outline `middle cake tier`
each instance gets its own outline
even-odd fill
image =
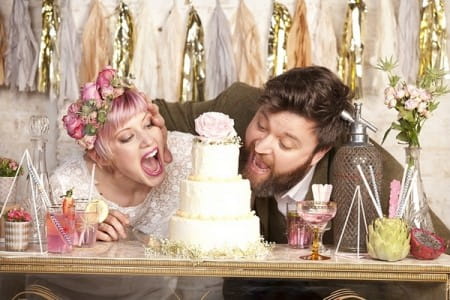
[[[225,181],[202,181],[186,180],[182,181],[180,189],[180,197],[179,212],[186,215],[191,216],[208,218],[221,217],[237,217],[247,215],[250,211],[250,205],[251,193],[250,184],[248,180],[236,176],[236,179]]]

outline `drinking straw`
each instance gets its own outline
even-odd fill
[[[376,210],[379,217],[379,218],[383,218],[381,208],[378,206],[373,194],[366,178],[363,172],[361,165],[360,166],[358,163],[357,168],[361,176],[365,186],[368,192],[370,198]]]
[[[70,238],[66,233],[64,229],[57,219],[53,213],[49,213],[50,218],[52,222],[55,226],[57,230],[63,238],[63,241],[68,245],[72,245],[72,242]]]
[[[373,184],[374,195],[376,200],[379,207],[381,207],[381,203],[379,195],[378,188],[376,182],[375,173],[372,165],[369,165],[369,169],[371,178],[372,186]]]
[[[404,217],[403,216],[406,205],[407,200],[409,197],[411,193],[413,185],[415,185],[415,184],[417,177],[418,172],[419,171],[415,170],[413,175],[410,181],[410,183],[407,190],[406,195],[402,200],[402,201],[399,206],[399,208],[397,212],[397,216],[400,218]]]
[[[89,189],[88,200],[88,204],[90,203],[92,199],[92,196],[94,184],[95,173],[96,165],[94,162],[91,173],[91,177]]]

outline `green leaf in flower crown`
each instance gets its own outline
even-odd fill
[[[91,124],[86,124],[86,125],[84,129],[84,130],[87,135],[91,135],[91,136],[96,134],[96,130],[98,130]]]
[[[105,110],[99,110],[97,116],[97,120],[102,124],[104,124],[107,118],[107,114]]]

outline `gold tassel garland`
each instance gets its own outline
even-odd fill
[[[365,3],[361,0],[348,0],[348,3],[342,41],[340,49],[338,67],[338,71],[339,75],[345,84],[348,85],[353,92],[355,99],[362,99],[363,56],[363,26],[365,15]]]
[[[113,56],[112,65],[117,71],[119,75],[124,78],[129,77],[130,73],[130,67],[132,62],[134,50],[134,30],[133,19],[130,13],[128,6],[122,1],[121,1],[118,8],[118,26],[115,33],[113,48]]]
[[[444,2],[440,0],[422,0],[421,11],[421,16],[419,38],[419,66],[418,77],[421,78],[429,68],[441,69],[448,72],[449,71],[448,58],[446,52],[446,22],[444,6]]]
[[[5,63],[4,61],[5,53],[8,47],[7,42],[7,36],[4,24],[4,20],[2,15],[0,13],[0,85],[3,85],[5,82]]]
[[[80,83],[86,83],[94,80],[98,74],[105,66],[109,65],[111,54],[111,47],[110,32],[104,16],[104,9],[99,0],[94,0],[92,7],[85,25],[82,37],[82,45],[83,53],[79,71]]]
[[[205,100],[205,60],[204,35],[201,20],[193,6],[191,6],[187,21],[187,27],[182,66],[181,83],[181,89],[180,102],[187,102],[191,101],[196,102],[200,102]]]
[[[311,51],[311,42],[306,16],[307,16],[306,7],[304,0],[297,0],[296,10],[290,31],[287,40],[287,65],[288,69],[296,67],[302,67],[311,65],[312,58]]]
[[[287,69],[287,54],[286,50],[287,46],[287,37],[292,23],[290,14],[287,8],[283,5],[275,1],[273,3],[273,10],[271,18],[271,25],[269,30],[268,49],[268,56],[267,60],[268,66],[268,71],[269,77],[273,77],[282,73]]]
[[[261,44],[255,19],[251,12],[245,4],[244,0],[240,0],[238,9],[236,15],[236,23],[233,35],[235,59],[238,76],[238,80],[257,87],[262,87],[265,81],[266,77],[265,62],[261,50]]]
[[[43,0],[42,5],[42,27],[40,47],[38,67],[38,81],[37,90],[40,92],[46,92],[50,89],[57,91],[58,89],[59,75],[57,53],[57,46],[56,42],[59,23],[59,13],[57,4],[52,0]]]

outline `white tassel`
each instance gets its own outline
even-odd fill
[[[236,70],[234,60],[230,27],[229,23],[222,9],[218,0],[209,23],[206,47],[207,54],[206,85],[206,95],[208,100],[216,97],[221,92],[236,81]]]
[[[155,8],[150,1],[141,0],[139,8],[139,13],[136,19],[136,40],[134,56],[131,68],[131,73],[135,78],[134,82],[136,87],[145,93],[152,99],[159,98],[161,93],[158,89],[158,49],[159,47],[155,35],[156,29],[153,24],[151,17],[151,10]]]
[[[180,97],[180,79],[182,60],[182,55],[184,50],[185,30],[185,17],[180,14],[179,9],[177,5],[177,1],[174,1],[173,7],[172,7],[163,27],[162,33],[163,37],[159,42],[160,52],[159,51],[161,65],[159,78],[161,79],[159,83],[163,92],[162,98],[170,102],[177,102]]]
[[[399,66],[405,80],[409,83],[415,83],[417,76],[419,64],[419,52],[418,45],[420,17],[420,10],[418,1],[405,0],[401,0],[399,6],[398,24],[399,28],[398,35],[398,48],[401,52],[399,56]]]
[[[383,59],[392,57],[396,59],[398,57],[397,32],[397,23],[393,4],[391,0],[378,0],[376,10],[378,12],[377,21],[374,26],[373,30],[375,33],[375,42],[373,47],[373,51],[370,56],[369,62],[375,71],[373,73],[372,79],[370,82],[371,88],[375,91],[383,90],[387,83],[386,81],[385,74],[375,69],[379,59]]]
[[[261,44],[257,26],[254,17],[245,4],[243,0],[240,0],[238,9],[236,15],[236,23],[233,35],[235,59],[238,77],[238,80],[257,87],[262,87],[267,77],[267,70],[266,70],[264,58],[261,52]]]
[[[74,100],[78,98],[79,92],[78,77],[77,72],[81,54],[79,50],[80,49],[79,44],[77,41],[76,31],[70,5],[70,0],[61,0],[61,6],[60,10],[61,14],[61,20],[58,35],[60,58],[60,85],[59,98],[61,102],[65,99]]]
[[[337,69],[338,54],[336,36],[331,17],[330,11],[332,11],[332,7],[327,6],[328,2],[325,3],[321,0],[304,0],[307,8],[307,19],[309,31],[311,39],[312,57],[312,64],[317,65],[324,66],[336,73]]]
[[[6,58],[6,82],[12,89],[16,88],[20,91],[35,91],[35,80],[37,68],[39,47],[35,37],[31,28],[31,20],[29,12],[29,0],[23,0],[21,1],[13,1],[13,6],[9,22],[9,26],[8,37],[9,45]]]

